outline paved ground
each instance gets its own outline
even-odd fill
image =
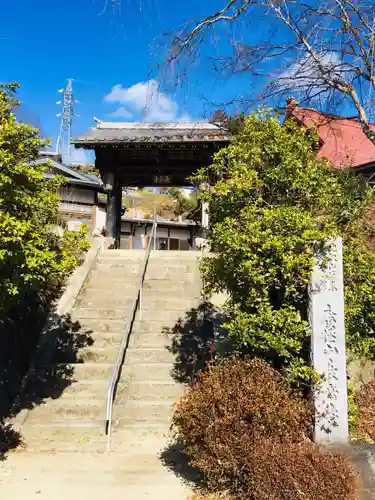
[[[31,499],[66,500],[115,500],[126,499],[137,500],[145,498],[158,500],[165,499],[185,500],[191,496],[189,488],[182,485],[180,480],[173,474],[163,467],[159,461],[148,457],[115,454],[114,456],[71,453],[59,453],[55,454],[41,453],[17,452],[9,455],[7,460],[0,465],[0,495],[2,500],[27,500]]]
[[[370,444],[360,444],[354,443],[348,446],[339,446],[334,448],[349,455],[356,466],[361,477],[362,485],[360,500],[375,500],[375,446]]]

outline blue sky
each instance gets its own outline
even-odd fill
[[[82,102],[76,106],[76,111],[80,116],[74,119],[73,134],[81,133],[94,124],[92,116],[107,120],[174,120],[200,119],[208,110],[202,96],[212,101],[222,102],[231,91],[231,83],[223,86],[209,76],[204,68],[198,68],[185,85],[176,90],[173,86],[174,78],[169,72],[164,73],[163,82],[171,83],[163,87],[163,93],[156,100],[153,95],[154,83],[145,84],[160,74],[152,68],[163,52],[163,40],[160,35],[176,28],[189,17],[198,18],[205,13],[209,13],[218,2],[214,0],[190,0],[188,13],[184,2],[173,0],[122,0],[122,11],[115,13],[109,8],[103,13],[104,0],[2,0],[0,26],[0,52],[1,56],[0,81],[18,81],[21,85],[22,117],[41,127],[42,133],[55,141],[59,130],[58,107],[56,103],[61,97],[57,90],[65,85],[67,78],[73,78],[75,97]],[[145,95],[148,101],[146,112],[144,108]]]
[[[275,32],[275,27],[265,13],[260,17],[249,10],[247,16],[252,26],[242,27],[236,23],[220,24],[220,28],[204,43],[203,52],[185,68],[188,76],[176,87],[176,75],[180,75],[181,67],[172,66],[156,69],[155,65],[163,59],[169,40],[161,34],[174,31],[188,20],[199,20],[225,3],[217,0],[191,0],[184,2],[177,0],[56,0],[0,0],[1,7],[0,28],[0,82],[17,81],[21,84],[20,98],[22,103],[20,118],[40,127],[43,135],[50,138],[54,144],[58,135],[60,122],[56,115],[60,110],[56,102],[62,98],[57,91],[66,85],[66,78],[73,78],[75,98],[82,102],[76,106],[76,116],[73,123],[73,136],[81,133],[94,125],[93,116],[106,121],[174,121],[199,120],[211,114],[215,108],[214,104],[227,103],[235,96],[239,101],[251,91],[254,95],[265,82],[258,78],[252,79],[247,72],[236,74],[235,78],[220,80],[212,69],[217,55],[230,54],[233,39],[237,42],[253,43]],[[272,60],[270,69],[290,72],[293,67],[288,58],[281,61]],[[121,10],[102,9],[106,3],[121,2]],[[346,114],[352,114],[353,110],[342,103],[337,111]],[[78,151],[75,161],[83,161],[85,157]],[[287,34],[281,31],[277,34],[285,41]]]

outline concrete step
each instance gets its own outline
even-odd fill
[[[162,270],[156,266],[153,268],[148,268],[146,272],[145,280],[176,281],[183,281],[190,285],[198,282],[199,274],[197,278],[197,272],[184,270],[185,266],[178,266],[178,268],[167,270]]]
[[[143,268],[143,264],[139,263],[135,263],[120,259],[116,259],[106,260],[102,258],[96,263],[95,270],[100,271],[115,271],[125,278],[138,276]]]
[[[150,272],[158,271],[158,275],[162,276],[164,274],[182,274],[197,273],[197,263],[194,261],[187,261],[183,260],[182,262],[171,261],[165,262],[161,260],[150,259],[147,268],[146,277],[149,271]]]
[[[150,333],[146,332],[132,332],[129,341],[129,347],[142,348],[161,348],[172,347],[174,344],[176,336],[172,334],[169,334],[161,332]]]
[[[138,310],[136,317],[137,320],[146,321],[150,321],[162,323],[166,326],[171,326],[176,323],[180,321],[184,321],[187,315],[191,313],[191,309],[187,307],[183,310],[169,310],[147,309],[142,309],[141,315]]]
[[[146,254],[140,254],[137,256],[121,256],[108,253],[101,253],[98,258],[97,262],[100,263],[110,262],[111,263],[120,262],[137,265],[143,265],[145,261],[145,258]]]
[[[158,263],[156,262],[147,266],[145,280],[172,280],[190,282],[194,279],[200,281],[200,277],[199,272],[195,263],[187,264],[178,264]],[[120,261],[114,261],[111,263],[105,263],[99,264],[91,271],[88,283],[105,278],[108,280],[117,280],[127,282],[137,282],[143,270],[143,266],[125,263]]]
[[[54,424],[38,425],[25,425],[22,430],[24,445],[29,451],[50,452],[65,452],[102,453],[106,451],[107,437],[104,433],[104,427],[97,422],[88,421],[90,422],[81,422],[81,426],[74,426]],[[118,429],[113,433],[111,444],[111,450],[116,451],[127,452],[127,451],[140,453],[144,452],[156,454],[163,450],[168,445],[169,426],[160,424],[153,426],[146,426],[142,423],[124,428]]]
[[[77,431],[82,429],[88,431],[92,430],[99,435],[103,432],[105,434],[105,427],[104,422],[97,420],[79,418],[77,419],[54,419],[47,422],[37,422],[37,423],[29,421],[28,419],[26,423],[27,429],[34,430],[42,429],[43,431],[60,432],[72,430],[74,434]]]
[[[75,307],[84,308],[120,308],[126,311],[130,309],[133,305],[136,295],[134,290],[131,296],[123,296],[121,292],[114,296],[108,297],[106,293],[102,291],[100,295],[98,294],[94,296],[92,295],[87,297],[82,294],[76,302]]]
[[[100,425],[104,425],[106,409],[106,401],[100,400],[91,400],[75,398],[71,400],[64,399],[64,401],[54,400],[53,405],[48,400],[46,403],[36,407],[29,411],[26,421],[26,425],[33,425],[43,423],[55,423],[73,421],[98,421]],[[174,399],[165,399],[163,400],[127,400],[119,404],[117,400],[114,405],[114,419],[117,427],[119,427],[139,422],[169,422],[172,416],[173,412]]]
[[[125,365],[136,365],[140,363],[169,363],[173,364],[176,359],[176,355],[165,348],[143,348],[129,347],[126,352]]]
[[[48,401],[44,404],[33,408],[29,413],[26,422],[28,424],[34,424],[38,422],[50,422],[62,420],[66,421],[71,420],[83,419],[90,420],[100,420],[103,424],[105,419],[106,401],[102,400],[95,400],[79,399],[76,397],[71,401],[64,400],[64,401],[55,400],[53,405]],[[125,410],[123,413],[119,408],[119,417],[126,416]]]
[[[154,400],[133,400],[129,399],[123,403],[116,402],[114,406],[114,419],[116,428],[121,428],[127,425],[138,423],[151,423],[160,422],[164,423],[171,422],[172,415],[173,415],[174,399]]]
[[[114,363],[116,359],[118,351],[119,344],[114,345],[105,347],[98,347],[95,343],[91,346],[82,348],[76,352],[67,352],[59,351],[56,355],[55,359],[57,363],[80,363],[84,362],[101,363]]]
[[[97,363],[87,362],[83,363],[67,364],[61,363],[57,365],[58,370],[63,371],[72,371],[72,378],[78,381],[85,380],[98,380],[102,379],[108,381],[111,376],[112,376],[114,367],[114,363]]]
[[[202,288],[200,280],[195,281],[197,282],[190,283],[186,282],[183,278],[179,280],[157,279],[151,279],[147,277],[146,278],[143,284],[143,290],[146,291],[156,292],[158,293],[163,292],[178,293],[178,294],[182,293],[184,297],[196,296],[199,297]]]
[[[73,321],[77,321],[84,324],[82,320],[88,319],[107,320],[126,320],[129,316],[129,312],[122,308],[109,308],[87,307],[75,307],[72,313],[72,317]]]
[[[142,319],[139,318],[139,314],[138,312],[132,328],[132,333],[153,333],[172,334],[175,330],[175,326],[177,331],[180,331],[180,327],[182,327],[184,323],[176,325],[176,320],[170,320],[168,321],[164,320],[145,320],[142,312]]]
[[[157,455],[165,450],[171,440],[171,435],[169,422],[164,425],[159,423],[155,425],[146,425],[142,422],[133,425],[119,428],[115,427],[111,442],[111,450],[119,452],[132,452],[143,453],[147,451],[148,453]]]
[[[135,250],[115,249],[107,249],[102,251],[100,255],[101,257],[116,258],[138,259],[144,259],[145,254],[145,250],[143,249],[139,250],[133,249]]]
[[[128,386],[124,385],[119,387],[116,394],[116,405],[120,405],[130,400],[153,400],[151,401],[160,400],[168,400],[181,398],[185,391],[185,386],[181,384],[171,381],[173,382],[151,381],[152,380],[143,382],[137,381],[132,381]]]
[[[106,319],[98,318],[77,318],[76,312],[74,310],[72,314],[74,316],[76,321],[80,323],[84,329],[91,333],[99,334],[100,333],[116,333],[124,331],[126,324],[126,319],[120,319],[104,318]]]
[[[80,350],[78,354],[78,360],[83,362],[104,363],[115,363],[118,354],[119,348],[119,344],[106,347],[96,347],[98,346],[88,347]]]
[[[47,452],[66,451],[71,452],[75,451],[80,452],[104,452],[106,449],[106,437],[104,434],[104,427],[97,425],[89,427],[63,427],[43,425],[24,425],[22,429],[22,434],[24,445],[29,451],[40,451]]]
[[[203,254],[199,251],[193,251],[195,250],[187,251],[173,251],[155,250],[151,249],[150,255],[150,259],[164,260],[183,259],[195,259],[199,258]],[[112,250],[113,249],[103,251],[100,256],[105,257],[117,259],[122,258],[133,258],[144,259],[145,255],[145,250],[132,250],[120,249]]]
[[[200,298],[188,298],[183,296],[180,298],[176,298],[176,293],[169,293],[170,296],[165,296],[165,294],[152,295],[150,296],[147,292],[142,294],[142,309],[148,309],[152,310],[156,309],[185,311],[189,309],[198,307],[200,302]],[[115,297],[107,297],[107,295],[102,293],[101,295],[86,297],[82,297],[78,299],[75,307],[84,308],[109,308],[120,308],[127,312],[133,306],[136,296],[134,293],[132,297],[122,297],[120,293]]]
[[[138,310],[135,317],[132,328],[132,332],[165,333],[169,334],[181,332],[188,317],[186,313],[182,313],[178,311],[159,311],[155,310],[143,311],[142,309],[141,318]],[[95,341],[95,338],[99,337],[101,333],[114,334],[119,334],[124,331],[128,321],[127,317],[123,319],[97,318],[83,318],[75,316],[75,320],[80,324],[82,329]]]
[[[121,381],[125,383],[128,380],[138,380],[142,381],[149,380],[171,380],[173,370],[178,368],[183,369],[185,365],[173,363],[169,361],[164,363],[158,362],[140,362],[136,364],[124,364],[121,371]],[[77,381],[103,380],[108,382],[112,376],[114,368],[114,364],[108,363],[89,363],[80,363],[67,365],[63,364],[58,366],[69,369],[72,373],[71,377]]]
[[[102,348],[104,347],[119,346],[119,345],[124,334],[122,330],[116,332],[112,332],[94,331],[90,330],[89,337],[89,342],[87,343],[87,347]],[[74,337],[77,337],[77,343],[80,339],[80,333],[76,334],[71,334],[72,342],[75,341]]]
[[[115,332],[104,332],[98,331],[100,332],[94,332],[90,333],[92,343],[92,347],[98,348],[115,347],[119,347],[120,344],[123,337],[124,333],[123,331]]]
[[[169,362],[165,363],[139,363],[132,365],[128,364],[123,365],[121,372],[121,382],[126,382],[127,380],[144,381],[152,380],[153,381],[174,381],[172,371],[176,365],[173,365]]]
[[[84,307],[78,307],[73,310],[72,315],[73,321],[76,321],[86,328],[88,328],[86,320],[87,319],[105,323],[109,320],[123,320],[124,324],[130,317],[130,312],[125,310],[122,308],[106,308]],[[149,321],[169,322],[177,321],[181,318],[183,319],[190,310],[188,306],[185,310],[162,310],[142,309],[142,320]]]
[[[190,309],[199,307],[200,299],[194,298],[188,298],[184,296],[180,297],[176,297],[175,293],[173,297],[165,297],[164,293],[159,295],[159,298],[147,296],[147,295],[142,296],[142,310],[158,310],[177,311],[184,312]]]
[[[199,282],[200,279],[199,274],[194,265],[188,266],[184,265],[176,266],[167,266],[163,267],[159,265],[155,265],[147,268],[145,279],[148,280],[155,280],[184,281],[190,283],[190,284]],[[141,272],[142,268],[137,269],[128,266],[129,268],[120,265],[110,264],[102,264],[92,271],[90,275],[89,284],[93,283],[94,281],[99,282],[103,277],[108,281],[132,281],[137,282]]]
[[[103,297],[111,297],[120,294],[124,297],[128,298],[134,296],[138,287],[138,281],[128,282],[124,282],[123,278],[117,274],[109,277],[107,273],[102,272],[95,275],[85,286],[81,294],[82,298],[100,294]],[[143,292],[157,295],[161,292],[169,293],[176,297],[175,293],[182,294],[182,296],[187,298],[200,297],[201,289],[201,282],[188,283],[182,279],[178,280],[160,279],[146,279],[143,284]]]
[[[105,399],[108,391],[108,380],[104,379],[100,380],[91,379],[78,381],[74,380],[63,381],[67,384],[58,391],[58,383],[55,391],[53,387],[47,385],[46,383],[44,390],[40,390],[40,395],[45,398],[50,398],[46,401],[51,404],[59,403],[59,401],[69,399],[78,399],[90,401],[95,400],[99,401]],[[54,396],[49,396],[52,392]]]
[[[113,274],[113,277],[109,277],[107,272],[101,272],[94,269],[90,274],[90,276],[84,286],[84,290],[92,288],[97,288],[104,292],[114,290],[117,292],[131,293],[131,291],[138,288],[138,277],[134,277],[130,280],[125,278],[122,274],[116,273]]]

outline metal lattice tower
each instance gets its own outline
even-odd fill
[[[60,131],[56,145],[56,152],[60,153],[64,164],[70,165],[72,158],[71,132],[73,117],[75,116],[74,111],[74,105],[76,102],[73,97],[73,92],[72,79],[68,79],[66,88],[60,89],[59,92],[63,94],[63,100],[57,102],[58,105],[62,105],[62,112],[55,115],[60,118],[61,116],[61,122]]]

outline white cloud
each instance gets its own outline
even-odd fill
[[[133,113],[131,112],[123,106],[122,106],[116,110],[108,115],[109,116],[113,118],[121,118],[129,120],[133,118]]]
[[[83,149],[79,149],[73,148],[72,153],[71,161],[74,163],[81,164],[88,164],[93,163],[94,159],[93,154],[91,151],[87,151]]]
[[[187,121],[190,119],[186,113],[181,114],[177,103],[169,96],[165,93],[160,91],[159,85],[156,80],[151,80],[144,82],[140,82],[128,88],[124,87],[120,84],[115,85],[107,96],[105,96],[105,101],[112,103],[118,103],[124,105],[114,112],[115,114],[120,113],[122,109],[127,109],[123,106],[126,106],[135,113],[140,114],[143,121],[153,122],[174,121]]]
[[[345,71],[345,69],[338,54],[333,52],[327,52],[323,54],[318,53],[319,63],[309,55],[304,56],[299,59],[280,75],[279,78],[285,84],[294,84],[301,88],[312,84],[316,87],[325,84],[321,67],[324,67],[324,75],[336,73],[341,73]]]

